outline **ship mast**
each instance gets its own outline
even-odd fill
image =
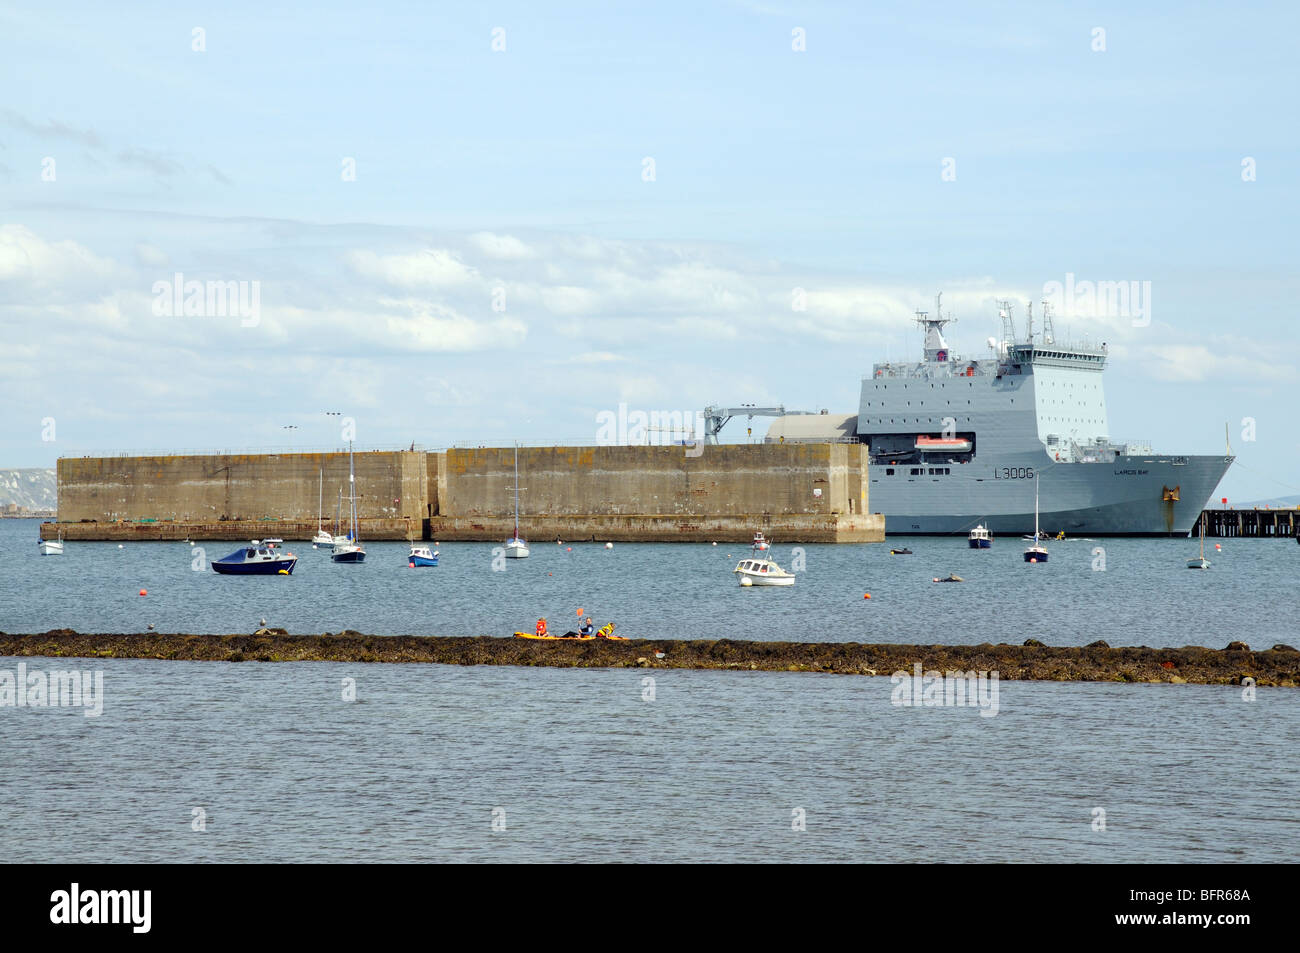
[[[955,322],[957,318],[946,318],[941,314],[941,292],[936,297],[936,310],[935,317],[931,318],[926,311],[915,311],[915,320],[925,331],[924,357],[927,362],[945,362],[950,360],[951,356],[947,343],[943,336],[942,330],[946,324]]]
[[[1051,314],[1051,304],[1047,301],[1042,301],[1043,314],[1044,336],[1046,344],[1050,345],[1054,344],[1054,329]]]
[[[1002,339],[1008,347],[1016,343],[1014,324],[1012,316],[1012,302],[1008,300],[1003,300],[999,302],[1000,316],[1002,323]]]

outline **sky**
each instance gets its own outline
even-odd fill
[[[979,357],[999,330],[998,301],[1039,302],[1052,283],[1123,282],[1138,292],[1130,306],[1057,308],[1056,336],[1108,342],[1106,392],[1112,438],[1145,438],[1166,453],[1222,452],[1226,436],[1238,457],[1219,493],[1241,501],[1300,493],[1297,225],[1300,13],[1294,4],[792,4],[753,2],[537,4],[321,3],[297,12],[251,3],[8,4],[0,20],[0,466],[53,466],[57,457],[112,452],[338,447],[345,417],[362,447],[595,443],[601,412],[751,404],[856,412],[861,378],[878,360],[920,357],[921,334],[910,318],[942,292],[953,350]],[[234,314],[206,296],[211,287],[243,291],[246,308]],[[170,287],[200,288],[191,314]],[[744,419],[729,424],[724,439],[747,440]]]

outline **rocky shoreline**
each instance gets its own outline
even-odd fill
[[[36,634],[0,634],[0,656],[100,659],[117,658],[228,662],[291,662],[426,663],[476,665],[786,671],[888,676],[920,663],[925,671],[988,671],[1010,680],[1152,682],[1206,684],[1239,684],[1248,677],[1260,686],[1300,687],[1300,651],[1282,644],[1261,652],[1235,641],[1223,649],[1189,646],[1181,648],[1111,647],[1100,641],[1085,647],[1051,647],[1032,640],[1025,644],[933,645],[779,642],[728,640],[658,640],[545,642],[486,636],[461,637],[381,636],[349,631],[319,635],[290,635],[280,629],[263,629],[252,635],[168,634],[164,633],[88,634],[65,629]]]

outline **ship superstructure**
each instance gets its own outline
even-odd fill
[[[876,364],[863,380],[856,433],[870,451],[869,507],[886,515],[887,534],[965,533],[981,523],[993,534],[1025,533],[1033,530],[1035,483],[1039,485],[1042,528],[1056,535],[1186,535],[1234,458],[1228,455],[1174,455],[1154,452],[1147,441],[1114,441],[1110,436],[1102,378],[1108,356],[1107,346],[1056,341],[1050,311],[1044,308],[1041,330],[1036,334],[1030,309],[1024,339],[1017,340],[1010,301],[1001,303],[1002,339],[989,338],[989,356],[969,360],[953,351],[942,333],[949,322],[937,300],[935,313],[917,312],[916,321],[926,332],[921,362]]]

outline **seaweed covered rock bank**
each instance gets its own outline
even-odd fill
[[[919,663],[925,671],[987,671],[1012,680],[1156,682],[1208,684],[1239,684],[1249,677],[1258,686],[1300,687],[1300,651],[1286,644],[1255,652],[1239,641],[1221,649],[1191,646],[1181,648],[1111,647],[1100,641],[1085,647],[1052,647],[1031,640],[1028,644],[928,645],[720,640],[538,641],[487,636],[428,637],[368,635],[349,630],[338,634],[290,635],[281,629],[261,629],[253,635],[160,633],[88,634],[65,629],[36,634],[0,634],[0,656],[68,658],[118,658],[226,662],[336,662],[579,667],[789,671],[871,676],[911,670]]]

